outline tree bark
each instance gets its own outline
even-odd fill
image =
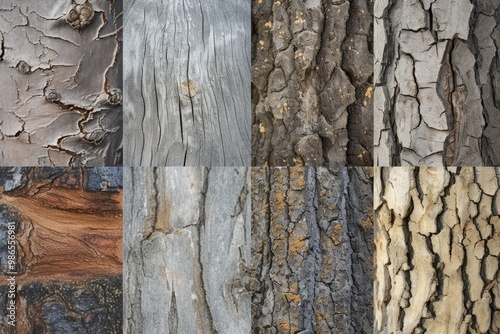
[[[252,12],[252,106],[253,114],[252,137],[252,166],[279,166],[302,165],[315,166],[372,165],[373,121],[372,114],[373,69],[372,38],[373,2],[360,0],[348,1],[306,1],[296,0],[270,1],[254,0]]]
[[[125,181],[130,187],[125,194],[125,229],[124,249],[125,333],[250,333],[250,296],[251,282],[248,269],[250,261],[250,199],[248,195],[250,184],[250,172],[244,168],[127,168],[125,174]]]
[[[125,31],[128,41],[125,45],[125,60],[124,64],[125,80],[125,162],[130,166],[250,166],[250,90],[248,86],[250,75],[250,26],[249,22],[250,0],[227,1],[215,0],[201,1],[190,0],[186,1],[176,0],[161,2],[154,0],[129,1],[125,23]]]
[[[374,291],[375,301],[375,332],[380,333],[500,333],[500,276],[498,271],[500,255],[500,192],[499,188],[500,170],[486,167],[478,168],[467,167],[461,168],[428,167],[424,168],[397,167],[376,169],[374,206],[376,215],[375,233],[376,253],[375,266],[376,278]]]
[[[56,168],[0,168],[0,307],[0,333],[120,333],[122,325],[122,252],[121,248],[122,234],[122,222],[121,169],[117,167],[104,167],[84,169]],[[10,250],[8,240],[10,225],[14,225],[16,248],[14,269],[9,266]],[[10,311],[6,307],[15,299],[15,327],[8,324]],[[11,298],[8,278],[14,277],[17,286],[15,298]]]
[[[500,66],[498,48],[500,41],[499,17],[500,5],[499,1],[467,0],[441,0],[429,1],[405,0],[401,1],[385,0],[376,2],[375,15],[375,140],[376,164],[381,166],[400,165],[425,166],[465,166],[500,165],[500,88],[497,83],[500,76]]]
[[[252,333],[371,333],[373,329],[372,276],[373,232],[372,211],[372,169],[346,168],[333,170],[322,167],[291,167],[270,169],[256,168],[252,170],[252,271],[254,290],[252,297]]]
[[[121,98],[121,51],[122,1],[94,0],[82,5],[69,0],[54,2],[49,6],[45,3],[31,0],[1,1],[0,6],[0,81],[4,84],[0,94],[0,166],[97,166],[121,164],[122,125]]]

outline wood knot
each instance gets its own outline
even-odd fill
[[[108,94],[108,101],[112,106],[116,106],[121,104],[122,102],[122,92],[120,89],[114,88],[116,89],[111,89]]]
[[[187,80],[183,82],[182,81],[181,86],[183,94],[188,95],[186,96],[192,97],[199,93],[199,87],[197,83],[191,80]]]
[[[70,24],[72,28],[81,30],[88,25],[91,21],[94,15],[94,10],[92,4],[88,2],[82,4],[75,4],[73,8],[69,12],[66,16],[66,21]]]
[[[61,95],[56,91],[50,91],[46,96],[46,100],[50,102],[59,102],[61,99]]]
[[[17,68],[21,73],[25,74],[29,74],[31,71],[31,66],[24,61],[22,60],[17,64]]]

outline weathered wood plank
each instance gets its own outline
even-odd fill
[[[250,172],[244,168],[144,168],[126,168],[124,183],[130,187],[125,192],[124,272],[125,310],[125,333],[250,333],[250,300],[247,282],[249,278],[247,267],[250,262]]]
[[[125,20],[125,32],[127,40],[124,46],[125,120],[125,164],[133,166],[250,166],[250,0],[227,1],[215,0],[174,0],[170,1],[136,0],[129,2]]]
[[[122,124],[121,93],[121,55],[122,1],[95,0],[83,6],[69,0],[52,2],[49,7],[46,3],[32,0],[0,1],[0,79],[3,87],[0,91],[0,166],[97,166],[121,164]],[[77,24],[75,10],[86,18],[85,25]]]

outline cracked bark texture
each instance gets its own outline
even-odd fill
[[[250,161],[250,70],[250,0],[227,1],[217,0],[176,0],[161,2],[154,0],[128,0],[124,30],[128,38],[124,48],[125,98],[125,163],[130,166],[250,166]]]
[[[248,269],[250,257],[250,173],[248,168],[171,168],[126,168],[125,173],[125,184],[130,187],[125,191],[124,278],[124,316],[125,320],[124,333],[250,333],[250,303],[251,279]]]
[[[373,104],[372,100],[373,68],[372,40],[373,36],[373,0],[336,1],[316,0],[285,0],[281,1],[253,0],[252,17],[252,108],[253,112],[252,139],[252,166],[282,166],[301,165],[314,166],[373,165]]]
[[[500,2],[487,0],[378,0],[375,5],[375,78],[375,163],[380,166],[410,165],[415,166],[500,166],[500,90],[498,83],[500,76],[500,67],[498,46],[500,42]]]
[[[15,168],[1,167],[0,172],[0,270],[0,333],[120,333],[122,329],[122,230],[121,167],[78,168],[74,169],[45,167],[35,168]],[[7,235],[9,221],[15,224],[17,253],[16,260],[16,282],[17,286],[16,305],[16,327],[7,325],[8,282],[9,274]]]
[[[376,278],[374,287],[375,313],[375,333],[500,333],[500,276],[498,271],[500,255],[500,192],[499,188],[500,170],[489,167],[428,167],[424,168],[394,167],[376,169],[374,205],[376,217],[375,232],[376,253],[375,258],[375,268]]]
[[[39,1],[29,0],[10,1],[6,0],[0,2],[0,81],[4,84],[0,94],[0,166],[100,166],[121,164],[122,152],[121,63],[122,1],[94,0],[89,2],[94,16],[86,25],[77,30],[70,25],[71,10],[83,1],[60,0],[47,5]]]
[[[252,310],[252,333],[373,333],[373,299],[372,290],[373,262],[372,179],[372,168],[354,168],[328,169],[324,167],[277,167],[272,169],[252,168],[252,262],[251,271],[253,279]]]

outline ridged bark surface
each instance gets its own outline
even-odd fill
[[[469,333],[500,333],[500,277],[499,273],[500,247],[500,170],[488,167],[477,168],[467,167],[429,167],[423,168],[396,167],[376,169],[374,206],[376,215],[375,234],[376,253],[375,265],[376,279],[374,291],[375,301],[375,333],[444,333],[448,334]]]
[[[252,275],[253,279],[252,310],[252,333],[369,333],[373,332],[372,293],[373,258],[372,185],[371,168],[344,168],[333,170],[322,167],[282,167],[269,169],[257,168],[252,169]]]
[[[386,166],[410,165],[415,166],[500,166],[500,55],[498,49],[500,42],[500,2],[487,0],[380,0],[375,3],[375,25],[374,29],[375,43],[375,142],[375,165]]]
[[[244,168],[126,168],[125,183],[128,187],[125,192],[124,284],[125,298],[124,318],[125,322],[124,333],[207,333],[248,334],[250,330],[250,296],[251,283],[248,268],[250,257],[250,198],[249,194],[250,180],[249,170]]]
[[[252,110],[253,114],[252,133],[252,166],[288,166],[295,165],[322,166],[342,166],[346,164],[370,167],[373,163],[372,153],[373,129],[372,93],[373,89],[372,20],[373,2],[361,0],[346,1],[308,0],[292,0],[274,1],[252,0]]]

